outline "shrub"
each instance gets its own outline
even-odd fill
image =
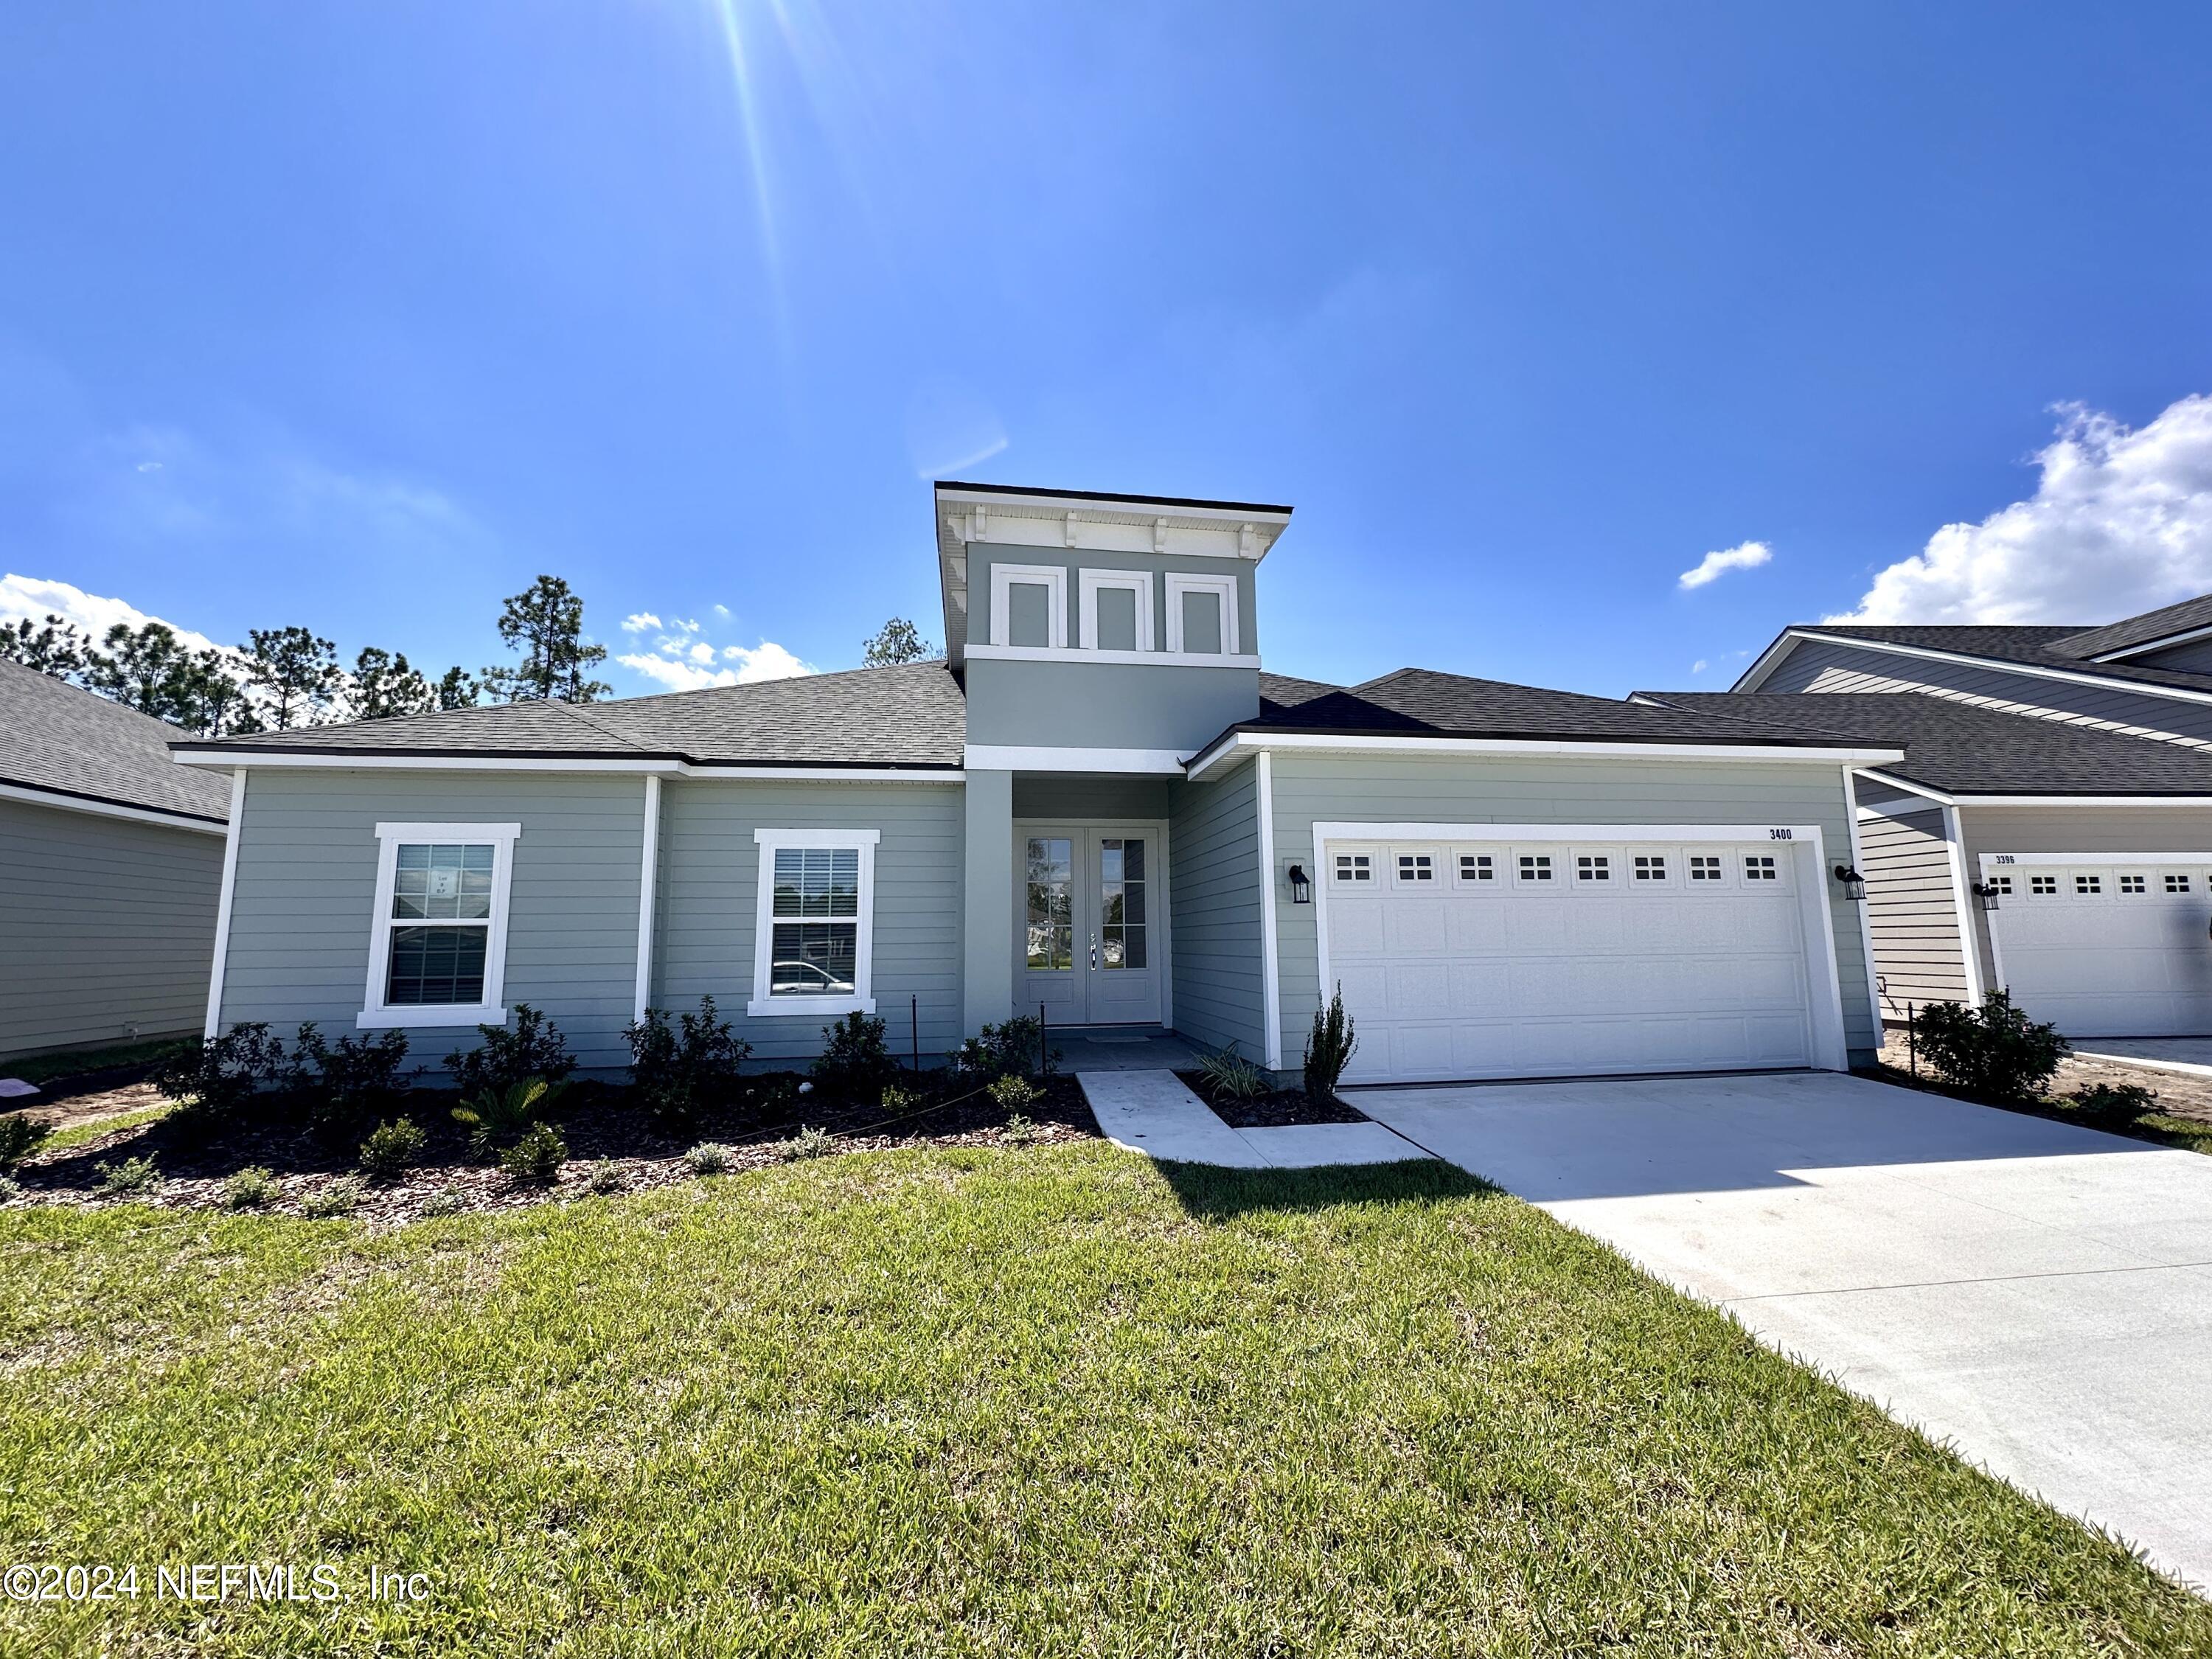
[[[281,1187],[268,1167],[249,1166],[237,1171],[226,1180],[221,1190],[223,1203],[228,1208],[237,1210],[264,1208],[277,1200],[281,1194]]]
[[[501,1155],[500,1162],[503,1172],[514,1182],[547,1184],[556,1179],[568,1157],[568,1148],[554,1127],[542,1121],[532,1124],[521,1138]]]
[[[2003,990],[1992,990],[1977,1010],[1956,1002],[1938,1002],[1921,1009],[1916,1023],[1918,1050],[1941,1079],[1954,1086],[2000,1098],[2030,1098],[2047,1085],[2070,1046],[2052,1024],[2032,1022]]]
[[[387,1183],[399,1180],[419,1158],[428,1142],[426,1133],[410,1120],[404,1116],[380,1123],[360,1147],[359,1164],[372,1180]]]
[[[602,1158],[593,1164],[586,1177],[586,1186],[591,1192],[600,1194],[609,1194],[622,1190],[625,1183],[621,1170],[611,1159]]]
[[[1330,1100],[1358,1047],[1355,1023],[1345,1008],[1340,982],[1325,1007],[1316,1010],[1304,1055],[1303,1087],[1310,1099],[1318,1103]]]
[[[734,1148],[720,1143],[703,1142],[694,1146],[684,1155],[684,1162],[694,1175],[703,1176],[726,1173],[734,1166],[736,1157]]]
[[[777,1150],[787,1161],[808,1159],[827,1156],[836,1152],[837,1145],[836,1137],[818,1127],[805,1127],[796,1135],[779,1144]]]
[[[23,1189],[20,1183],[10,1176],[0,1176],[0,1204],[4,1204],[21,1196]]]
[[[1009,1075],[996,1079],[986,1091],[996,1106],[1011,1113],[1019,1113],[1043,1097],[1043,1090],[1022,1077]]]
[[[1201,1055],[1197,1067],[1213,1090],[1232,1100],[1252,1101],[1270,1092],[1270,1081],[1259,1067],[1237,1053],[1236,1042],[1232,1042],[1218,1052]]]
[[[683,1013],[673,1026],[666,1011],[648,1008],[644,1019],[624,1029],[633,1057],[631,1068],[634,1084],[647,1109],[661,1121],[680,1125],[693,1121],[701,1109],[726,1097],[750,1048],[719,1015],[712,995],[702,996],[699,1013]]]
[[[35,1121],[19,1112],[0,1115],[0,1171],[12,1170],[34,1152],[52,1134],[52,1126]]]
[[[1018,1113],[1010,1116],[1002,1133],[1002,1138],[1010,1144],[1023,1145],[1038,1139],[1042,1133],[1033,1120],[1024,1115]]]
[[[236,1024],[211,1042],[197,1042],[162,1063],[153,1079],[159,1091],[195,1118],[215,1119],[229,1115],[264,1086],[276,1085],[286,1073],[282,1042],[272,1036],[266,1023],[249,1022]]]
[[[448,1187],[428,1196],[420,1206],[419,1214],[425,1218],[434,1218],[458,1213],[465,1207],[465,1199],[457,1189]]]
[[[1060,1055],[1055,1052],[1042,1052],[1045,1030],[1036,1016],[1021,1016],[996,1025],[984,1024],[979,1036],[968,1038],[947,1056],[948,1066],[963,1076],[989,1079],[1005,1075],[1050,1075]]]
[[[356,1210],[368,1191],[368,1182],[360,1175],[348,1175],[337,1178],[301,1200],[301,1213],[311,1218],[331,1218],[349,1216]]]
[[[2060,1102],[2090,1123],[2124,1130],[2132,1129],[2142,1117],[2158,1113],[2158,1093],[2140,1085],[2097,1083],[2075,1091]]]
[[[94,1164],[95,1170],[102,1178],[98,1189],[104,1194],[117,1196],[140,1194],[150,1190],[160,1178],[153,1158],[143,1155],[126,1159],[118,1164],[102,1162]]]
[[[485,1093],[451,1110],[454,1120],[472,1129],[471,1145],[477,1154],[518,1141],[564,1093],[568,1085],[533,1078],[513,1085],[501,1091]]]
[[[884,1113],[894,1115],[906,1113],[915,1106],[921,1097],[918,1093],[898,1084],[890,1084],[883,1089],[879,1100],[880,1108]]]
[[[465,1098],[505,1091],[536,1077],[556,1084],[570,1077],[579,1062],[568,1052],[557,1026],[526,1003],[515,1006],[512,1031],[504,1025],[480,1024],[481,1047],[450,1053],[442,1062],[453,1076],[459,1095]]]
[[[897,1075],[900,1068],[887,1049],[884,1019],[855,1012],[823,1028],[823,1048],[809,1071],[812,1080],[823,1089],[857,1101],[876,1095],[886,1083]]]
[[[379,1115],[410,1088],[420,1066],[401,1070],[409,1048],[404,1033],[392,1030],[369,1038],[344,1036],[326,1042],[313,1021],[300,1025],[289,1071],[292,1085],[310,1095],[309,1117],[318,1127],[342,1133]]]

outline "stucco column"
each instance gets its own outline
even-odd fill
[[[963,1028],[967,1036],[977,1035],[983,1024],[1005,1022],[1012,1014],[1012,980],[1014,846],[1012,817],[1012,772],[968,769],[965,781],[963,964]]]

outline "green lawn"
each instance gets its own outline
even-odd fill
[[[142,1127],[167,1115],[171,1108],[165,1104],[58,1126],[41,1145],[40,1152],[48,1155],[79,1146],[118,1131]],[[118,1156],[128,1156],[127,1151]]]
[[[1161,1172],[1100,1142],[1038,1149],[898,1152],[838,1157],[635,1196],[372,1231],[354,1224],[125,1209],[0,1211],[0,1559],[137,1563],[332,1560],[356,1592],[373,1564],[435,1577],[422,1604],[0,1606],[0,1650],[27,1653],[1236,1654],[2212,1654],[2212,1613],[2112,1545],[1981,1476],[1528,1207],[1433,1164],[1310,1173]]]
[[[0,1075],[41,1085],[100,1071],[152,1065],[191,1048],[191,1039],[171,1039],[67,1051],[0,1061]]]

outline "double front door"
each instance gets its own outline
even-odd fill
[[[1042,1005],[1051,1024],[1158,1024],[1162,1016],[1164,879],[1158,824],[1054,824],[1024,823],[1016,825],[1016,1012],[1032,1013]]]

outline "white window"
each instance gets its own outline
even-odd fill
[[[1065,648],[1066,645],[1066,570],[1061,566],[992,565],[992,605],[989,641],[992,645]]]
[[[1401,883],[1427,883],[1434,878],[1433,856],[1426,854],[1402,854],[1396,856],[1397,878]]]
[[[1463,882],[1487,882],[1495,879],[1494,860],[1491,855],[1462,854],[1458,858],[1459,878]]]
[[[2030,877],[2030,891],[2032,896],[2055,896],[2057,891],[2057,879],[2056,876],[2045,875],[2037,875]]]
[[[1637,881],[1663,881],[1668,877],[1664,854],[1634,855],[1634,877]]]
[[[2012,878],[2008,875],[1998,875],[1992,878],[1988,884],[2000,896],[2009,896],[2014,891]]]
[[[2075,875],[2074,879],[2075,890],[2078,896],[2094,896],[2101,893],[2101,878],[2093,874]]]
[[[1610,880],[1610,866],[1608,856],[1601,855],[1577,855],[1577,878],[1579,882],[1605,882]]]
[[[1146,572],[1082,569],[1079,573],[1079,645],[1086,650],[1121,650],[1149,652],[1154,649],[1152,580]]]
[[[2188,893],[2191,890],[2191,878],[2186,873],[2170,873],[2164,875],[2164,890],[2168,893]]]
[[[1170,573],[1165,575],[1167,649],[1171,653],[1215,655],[1240,653],[1236,577],[1229,575],[1219,576]]]
[[[501,1004],[513,846],[522,827],[514,823],[378,823],[379,852],[364,1006],[356,1024],[364,1029],[504,1024],[507,1012]]]
[[[1548,882],[1553,879],[1552,860],[1549,855],[1534,855],[1524,854],[1518,857],[1518,878],[1524,882]]]
[[[1334,860],[1335,878],[1339,882],[1367,882],[1372,879],[1372,867],[1370,856],[1367,854],[1337,854]]]
[[[1772,855],[1747,855],[1744,860],[1744,878],[1749,881],[1771,881],[1777,879],[1776,860]]]
[[[2119,891],[2124,894],[2143,894],[2147,892],[2147,878],[2141,874],[2124,874],[2119,877]]]
[[[761,830],[754,832],[760,858],[753,990],[747,1011],[752,1016],[792,1016],[817,1018],[855,1012],[872,1014],[872,969],[873,864],[880,832],[872,830]]]
[[[1720,882],[1723,878],[1723,859],[1718,855],[1691,854],[1688,859],[1690,878],[1694,882]]]

